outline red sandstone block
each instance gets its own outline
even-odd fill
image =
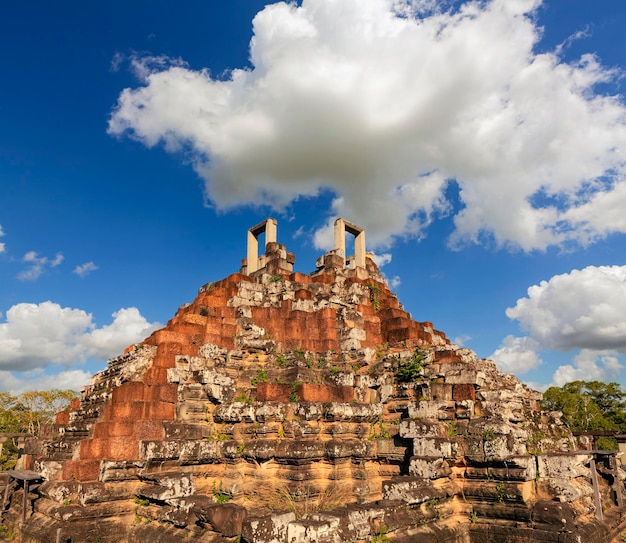
[[[182,321],[189,324],[202,326],[206,325],[208,319],[206,316],[195,313],[188,313],[182,316]]]
[[[85,439],[80,442],[80,460],[89,460],[107,458],[109,457],[109,438],[94,438],[92,439]]]
[[[291,386],[287,384],[282,384],[265,382],[263,383],[259,383],[257,387],[256,396],[257,401],[269,401],[288,402],[291,392]]]
[[[334,386],[305,383],[296,388],[296,393],[301,401],[320,402],[349,402],[354,399],[354,388],[347,386]]]
[[[80,398],[75,398],[70,401],[70,410],[72,411],[76,411],[80,408],[81,402]]]
[[[385,342],[394,343],[404,341],[409,338],[409,328],[399,328],[401,329],[396,329],[388,331],[387,333],[382,335],[385,337]]]
[[[336,320],[337,318],[337,309],[330,308],[329,306],[318,311],[320,318]]]
[[[294,294],[296,300],[297,299],[304,299],[309,300],[313,298],[313,297],[312,293],[308,290],[304,289],[299,289],[301,290],[296,290]]]
[[[152,386],[160,384],[167,384],[167,367],[157,367],[153,366],[146,371],[144,375],[143,381],[145,385]],[[170,366],[173,367],[174,363]]]
[[[137,381],[129,381],[112,390],[112,402],[123,401],[142,401],[144,398],[144,383]]]
[[[304,274],[300,272],[295,272],[290,275],[289,276],[289,281],[302,284],[311,284],[312,282],[312,278],[308,275]]]
[[[163,423],[160,421],[151,421],[144,420],[135,422],[134,434],[134,438],[136,441],[147,440],[160,440],[165,438]]]
[[[60,412],[56,414],[55,419],[55,424],[62,425],[66,425],[68,424],[70,419],[69,416],[69,412]]]
[[[471,384],[457,384],[453,385],[453,390],[452,392],[453,400],[457,401],[466,400],[471,400],[475,401],[476,397],[476,393],[474,385],[470,383]]]
[[[130,439],[123,437],[115,437],[109,439],[109,453],[107,458],[115,460],[133,460],[138,458],[139,452],[139,442],[135,439]]]
[[[134,426],[135,422],[131,420],[120,420],[122,421],[102,422],[98,422],[94,425],[93,434],[93,439],[105,439],[111,437],[132,436],[134,432]]]
[[[67,481],[72,480],[77,480],[83,482],[90,481],[94,481],[98,479],[100,468],[100,460],[93,460],[85,461],[79,460],[81,461],[66,461],[63,466],[62,479]]]
[[[320,345],[321,347],[320,352],[333,351],[338,351],[340,350],[339,345],[336,339],[328,339],[320,341]]]
[[[176,413],[176,405],[172,403],[162,402],[152,402],[146,404],[145,415],[144,419],[153,421],[174,420]]]
[[[317,283],[330,284],[334,282],[335,278],[335,274],[326,273],[322,273],[312,277],[312,281],[313,283]]]
[[[164,344],[168,344],[172,343],[174,344],[178,342],[182,339],[179,334],[173,331],[166,329],[162,329],[155,332],[152,337],[154,338],[155,343],[160,346]]]
[[[106,420],[122,420],[127,419],[136,420],[143,419],[145,402],[141,401],[119,401],[117,402],[113,402],[107,406],[105,417]]]
[[[163,401],[171,403],[176,403],[178,399],[178,386],[175,384],[158,384],[146,387],[145,396],[145,401]]]

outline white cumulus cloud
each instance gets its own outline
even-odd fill
[[[29,251],[23,256],[22,261],[27,264],[27,268],[18,274],[18,279],[22,281],[33,281],[39,278],[45,271],[47,267],[54,268],[58,266],[62,263],[64,258],[62,253],[57,253],[54,258],[42,257],[38,256],[38,253],[34,251]]]
[[[550,53],[535,49],[542,32],[537,12],[542,0],[499,0],[464,2],[456,10],[442,11],[433,0],[303,0],[301,4],[280,2],[266,7],[254,17],[249,69],[234,69],[221,80],[206,70],[192,70],[181,61],[162,57],[135,59],[134,68],[143,85],[123,90],[109,121],[109,134],[130,136],[150,147],[161,143],[169,151],[183,150],[205,182],[207,198],[220,209],[247,204],[281,208],[298,198],[329,190],[336,195],[328,216],[343,216],[365,227],[372,246],[389,244],[395,236],[420,236],[431,221],[452,211],[444,192],[451,179],[458,183],[462,208],[454,218],[456,228],[449,242],[452,246],[489,241],[499,246],[531,250],[569,243],[588,244],[613,232],[626,232],[626,220],[618,203],[626,200],[624,150],[626,146],[626,108],[621,97],[596,93],[595,85],[617,80],[622,73],[605,67],[590,53],[571,63],[562,61],[563,46]]]
[[[517,337],[510,335],[505,337],[500,347],[489,356],[496,364],[500,370],[507,373],[522,374],[539,366],[543,362],[536,351],[540,346],[538,342],[529,337]]]
[[[16,304],[6,311],[6,322],[0,324],[0,369],[15,371],[28,371],[53,365],[69,367],[82,362],[91,357],[103,360],[121,353],[128,345],[142,340],[162,324],[150,323],[134,307],[122,309],[113,314],[113,322],[108,325],[98,328],[93,321],[92,315],[80,309],[63,307],[50,301],[46,301],[39,304],[25,303]]]
[[[553,376],[553,384],[557,386],[562,386],[566,383],[577,380],[610,382],[615,381],[623,368],[614,352],[600,351],[595,351],[587,349],[583,349],[579,354],[574,357],[571,365],[563,365],[558,367]]]
[[[580,270],[573,270],[569,273],[555,276],[548,280],[528,288],[527,296],[518,300],[515,306],[507,309],[506,313],[509,318],[519,321],[520,327],[543,347],[563,351],[578,349],[605,350],[609,348],[626,354],[626,266],[590,266]]]
[[[0,243],[0,253],[4,252],[6,248],[5,243]],[[0,237],[3,237],[5,234],[2,228],[2,225],[0,225]]]
[[[90,261],[80,265],[76,266],[73,271],[77,275],[82,278],[90,273],[99,269],[97,265]]]
[[[52,374],[45,373],[39,370],[34,370],[22,374],[18,374],[8,371],[0,371],[0,390],[16,394],[31,390],[48,390],[52,389],[71,390],[79,391],[84,386],[89,383],[91,373],[81,370],[67,370]]]

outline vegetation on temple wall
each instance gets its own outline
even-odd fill
[[[37,436],[42,425],[54,422],[56,414],[69,408],[70,400],[79,396],[76,391],[55,389],[46,391],[28,391],[15,396],[7,392],[0,392],[0,434],[7,434],[27,433]],[[16,439],[8,439],[0,453],[0,471],[13,468],[17,459],[18,452]]]
[[[614,382],[608,384],[598,381],[575,381],[566,384],[562,387],[550,387],[544,394],[542,409],[562,411],[564,420],[573,431],[586,431],[601,430],[626,432],[626,392],[622,391],[619,384]],[[617,449],[615,438],[603,436],[597,439],[597,447],[601,449]]]

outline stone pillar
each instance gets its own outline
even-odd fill
[[[246,264],[247,268],[246,272],[248,275],[256,271],[260,268],[259,261],[259,256],[258,239],[261,234],[265,232],[265,246],[269,243],[276,242],[277,236],[277,219],[269,218],[264,221],[251,228],[248,230],[247,245],[247,260]],[[265,253],[265,247],[263,252]]]
[[[354,263],[355,267],[365,268],[366,247],[365,244],[365,233],[364,229],[353,224],[339,217],[334,224],[334,246],[336,254],[344,258],[344,267],[345,265],[346,251],[345,234],[347,232],[355,236],[354,244],[355,250],[355,259]]]

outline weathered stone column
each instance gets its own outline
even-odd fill
[[[259,256],[258,239],[261,234],[265,232],[265,245],[272,242],[276,242],[277,236],[277,219],[269,218],[264,221],[249,229],[247,239],[247,274],[253,273],[259,269]]]

